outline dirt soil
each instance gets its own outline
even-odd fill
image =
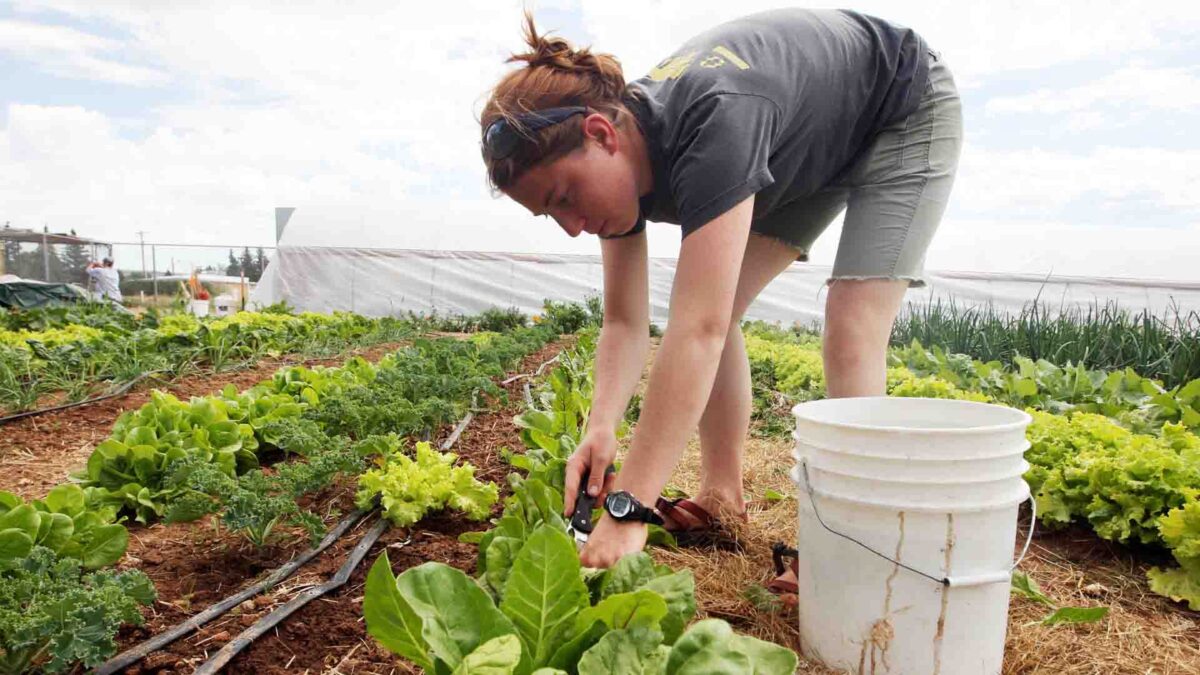
[[[471,522],[454,515],[434,515],[407,529],[388,529],[368,553],[345,587],[310,603],[238,655],[224,673],[396,673],[417,672],[368,638],[362,618],[362,591],[367,571],[385,547],[395,573],[431,560],[447,563],[470,573],[474,568],[476,547],[457,542],[461,532],[486,529],[487,522]],[[133,528],[125,566],[141,569],[155,582],[159,597],[142,628],[125,627],[117,638],[123,650],[173,626],[267,574],[303,551],[306,544],[298,537],[286,539],[291,543],[258,550],[237,536],[231,536],[204,522]],[[184,673],[191,672],[246,627],[308,587],[318,585],[331,578],[374,520],[365,520],[275,589],[254,599],[128,669],[126,673]],[[494,404],[471,421],[451,450],[477,467],[480,479],[502,481],[508,470],[500,456],[500,447],[519,448],[521,443],[511,418],[523,408],[522,379],[505,386],[508,402]],[[353,480],[348,480],[311,500],[330,516],[330,524],[353,509]],[[530,373],[569,343],[570,337],[524,359],[516,373]],[[446,428],[433,441],[443,442],[453,430]]]
[[[27,499],[40,498],[52,487],[66,480],[72,472],[81,469],[95,446],[108,437],[113,423],[122,412],[138,408],[150,400],[150,390],[161,389],[182,399],[214,393],[233,383],[240,391],[271,377],[279,367],[299,364],[332,366],[339,365],[352,355],[360,355],[372,362],[404,345],[401,341],[352,350],[334,357],[305,359],[287,356],[264,359],[248,367],[216,373],[204,373],[165,383],[151,381],[122,396],[79,407],[21,419],[0,427],[0,476],[4,476],[3,488]]]

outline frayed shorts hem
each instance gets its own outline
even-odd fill
[[[831,277],[826,280],[826,286],[830,286],[837,281],[859,281],[878,280],[907,281],[910,288],[919,288],[927,286],[924,278],[919,276],[905,275],[837,275]]]

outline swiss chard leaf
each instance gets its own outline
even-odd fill
[[[411,611],[421,622],[421,636],[427,650],[451,670],[459,665],[465,657],[485,642],[499,636],[518,633],[512,622],[493,603],[492,599],[469,577],[457,569],[439,563],[427,563],[407,570],[396,579],[395,585],[399,597],[404,599]],[[522,653],[522,663],[526,662],[529,655]],[[531,668],[521,668],[522,672]]]
[[[634,592],[611,595],[595,605],[584,609],[577,614],[575,621],[576,632],[582,632],[595,621],[602,621],[609,629],[616,630],[637,627],[643,627],[656,630],[668,612],[666,601],[658,593],[644,589]]]
[[[434,672],[433,658],[422,635],[422,622],[398,591],[386,551],[376,561],[369,572],[366,582],[364,602],[364,614],[368,633],[388,650],[409,660],[427,672]]]
[[[1101,606],[1088,608],[1078,607],[1061,607],[1041,621],[1043,625],[1054,625],[1062,623],[1093,623],[1101,620],[1108,615],[1109,608]]]
[[[527,653],[535,666],[545,665],[559,645],[570,634],[574,619],[580,610],[588,606],[588,591],[580,576],[580,565],[573,541],[562,531],[543,525],[531,535],[516,557],[499,607],[515,626]]]
[[[504,635],[492,639],[482,644],[474,651],[465,657],[458,667],[453,671],[453,675],[512,675],[518,667],[521,661],[521,641],[514,635]]]
[[[643,628],[628,630],[618,630],[609,632],[579,660],[578,671],[579,675],[607,675],[611,673],[619,673],[633,675],[657,675],[662,672],[668,653],[667,648],[661,644],[661,634],[655,631]],[[740,672],[738,671],[708,671],[713,672]]]

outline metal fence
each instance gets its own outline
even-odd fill
[[[0,229],[0,242],[3,246],[3,254],[0,258],[0,275],[13,275],[25,279],[58,283],[74,283],[90,291],[93,283],[86,270],[90,264],[112,259],[119,274],[122,294],[131,299],[147,296],[173,296],[181,283],[197,272],[201,282],[215,292],[239,289],[245,284],[252,288],[276,253],[274,246],[197,244],[141,241],[102,242],[68,235]]]

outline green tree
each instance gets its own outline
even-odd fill
[[[85,284],[88,278],[86,271],[87,266],[92,259],[86,247],[81,244],[69,244],[62,248],[61,258],[64,281]]]
[[[240,258],[241,272],[253,281],[256,277],[255,276],[254,259],[248,248],[244,248]]]
[[[253,280],[256,282],[260,280],[264,272],[269,261],[265,255],[263,248],[259,247],[256,252],[256,257],[255,261],[257,274]]]
[[[229,258],[229,262],[225,269],[225,274],[229,276],[237,276],[241,274],[241,269],[240,262],[231,249],[230,249],[228,254]]]

